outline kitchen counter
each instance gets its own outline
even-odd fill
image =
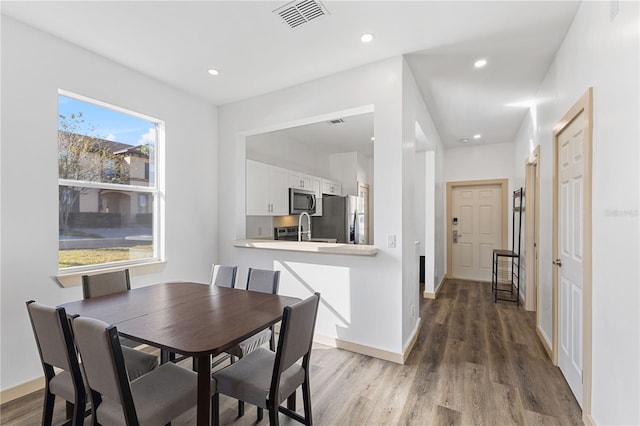
[[[359,245],[339,243],[333,243],[313,241],[296,241],[276,240],[254,239],[248,240],[242,240],[234,241],[233,245],[237,247],[259,249],[282,250],[331,254],[355,255],[360,256],[375,256],[378,250],[372,245]]]

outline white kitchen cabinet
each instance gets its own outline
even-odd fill
[[[342,195],[342,186],[341,184],[334,181],[323,179],[322,182],[322,192],[323,194],[334,195]]]
[[[247,160],[246,167],[246,215],[274,216],[283,216],[289,214],[288,201],[289,171],[281,168],[258,162]]]
[[[313,190],[312,181],[312,176],[289,170],[289,187],[293,188],[306,190],[311,191]]]

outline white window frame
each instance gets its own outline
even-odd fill
[[[153,222],[152,226],[153,238],[153,257],[146,258],[64,268],[58,268],[58,277],[90,272],[104,272],[125,267],[150,264],[165,261],[164,223],[165,211],[164,193],[165,183],[164,171],[165,157],[164,153],[165,145],[165,122],[154,117],[71,92],[59,88],[58,94],[70,98],[112,110],[116,112],[132,116],[155,124],[156,138],[154,172],[155,186],[145,186],[65,179],[58,179],[58,186],[83,187],[95,189],[107,189],[152,194],[152,202]]]

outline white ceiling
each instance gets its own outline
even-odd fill
[[[270,132],[285,140],[313,147],[317,153],[322,151],[326,154],[336,153],[359,152],[369,157],[373,157],[373,147],[374,141],[370,140],[374,134],[373,112],[340,118],[343,122],[333,123],[325,121]]]
[[[284,1],[145,1],[61,2],[1,1],[2,13],[92,51],[218,105],[266,93],[404,53],[446,147],[460,146],[459,139],[482,133],[482,139],[470,143],[495,143],[512,142],[527,108],[506,105],[532,100],[580,4],[573,1],[323,1],[330,14],[291,30],[273,11],[288,2]],[[473,69],[473,62],[480,57],[488,59],[488,65],[480,70]],[[374,42],[362,44],[359,36],[366,32],[375,33]],[[210,68],[217,68],[221,74],[213,78],[206,72]]]

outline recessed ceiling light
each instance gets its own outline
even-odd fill
[[[469,141],[469,139],[465,138],[461,139],[459,139],[458,142],[463,143],[468,143]]]
[[[480,139],[481,137],[481,135],[480,134],[476,134],[472,137],[475,139]]]
[[[374,34],[370,33],[366,33],[361,36],[361,40],[363,43],[367,43],[371,42],[374,38]]]
[[[371,137],[371,141],[375,141],[375,137]]]
[[[216,69],[212,69],[214,68],[210,69],[209,68],[208,73],[211,75],[215,75],[213,76],[219,75],[219,71]]]
[[[487,60],[485,59],[479,59],[474,63],[474,67],[477,68],[481,68],[485,66],[487,64]]]

